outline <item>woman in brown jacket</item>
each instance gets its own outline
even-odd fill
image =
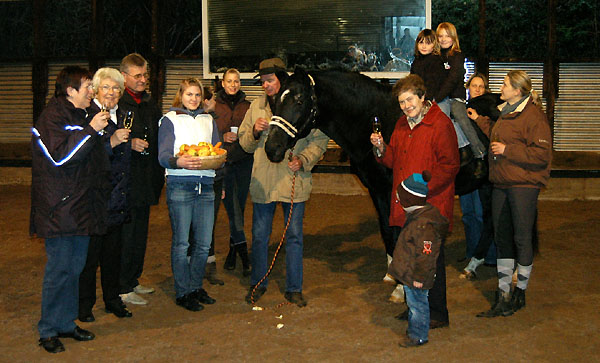
[[[533,262],[532,233],[537,209],[537,201],[540,189],[546,186],[549,178],[552,153],[551,132],[538,95],[532,88],[531,80],[525,71],[510,71],[504,79],[501,89],[501,99],[507,102],[498,106],[501,112],[499,119],[494,123],[488,118],[477,115],[475,111],[470,109],[470,116],[490,138],[490,180],[494,186],[492,194],[492,215],[494,226],[494,239],[497,244],[497,269],[499,284],[495,303],[491,309],[476,315],[480,317],[508,316],[525,306],[525,290],[528,284]],[[511,297],[510,291],[515,262],[518,280]]]
[[[253,161],[253,154],[244,152],[239,143],[237,131],[245,116],[250,104],[241,88],[240,74],[237,69],[230,68],[223,74],[222,89],[216,94],[215,119],[219,129],[223,136],[224,146],[228,153],[225,168],[225,175],[224,184],[225,196],[223,200],[229,220],[230,234],[230,248],[223,267],[228,270],[236,269],[236,252],[240,257],[244,276],[249,276],[250,268],[246,237],[244,231],[244,212],[250,183]]]

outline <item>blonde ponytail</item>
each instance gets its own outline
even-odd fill
[[[542,101],[538,93],[533,89],[532,89],[530,93],[532,100],[533,104],[539,107],[540,108],[542,108]]]

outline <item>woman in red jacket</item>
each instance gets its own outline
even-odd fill
[[[371,142],[378,149],[380,156],[377,160],[389,168],[393,168],[393,191],[395,191],[400,183],[414,173],[419,173],[423,170],[430,170],[433,176],[429,184],[428,202],[438,208],[443,216],[452,222],[454,198],[454,180],[460,166],[456,133],[450,120],[434,102],[425,101],[425,88],[423,79],[413,74],[399,80],[394,86],[393,93],[398,99],[401,108],[405,115],[398,120],[388,145],[385,144],[380,134],[374,132],[371,136]],[[444,253],[442,244],[436,267],[436,278],[435,283],[429,294],[432,328],[443,327],[449,324],[446,302]],[[402,227],[406,219],[406,213],[393,194],[392,199],[389,225]]]

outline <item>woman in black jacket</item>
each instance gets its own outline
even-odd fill
[[[32,172],[30,233],[45,239],[47,259],[42,290],[42,312],[38,327],[40,337],[39,344],[47,351],[53,353],[64,351],[64,347],[59,337],[71,338],[81,341],[94,339],[94,334],[77,326],[72,320],[77,316],[79,276],[85,263],[90,234],[105,233],[106,193],[110,188],[108,171],[110,167],[104,162],[100,131],[107,125],[108,113],[100,112],[89,121],[86,117],[86,110],[92,97],[91,76],[88,70],[75,66],[70,66],[63,69],[56,78],[55,96],[49,102],[32,129]]]

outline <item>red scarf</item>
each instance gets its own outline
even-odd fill
[[[137,104],[140,104],[142,99],[142,92],[137,92],[133,91],[126,87],[125,89],[128,94],[131,95]]]

